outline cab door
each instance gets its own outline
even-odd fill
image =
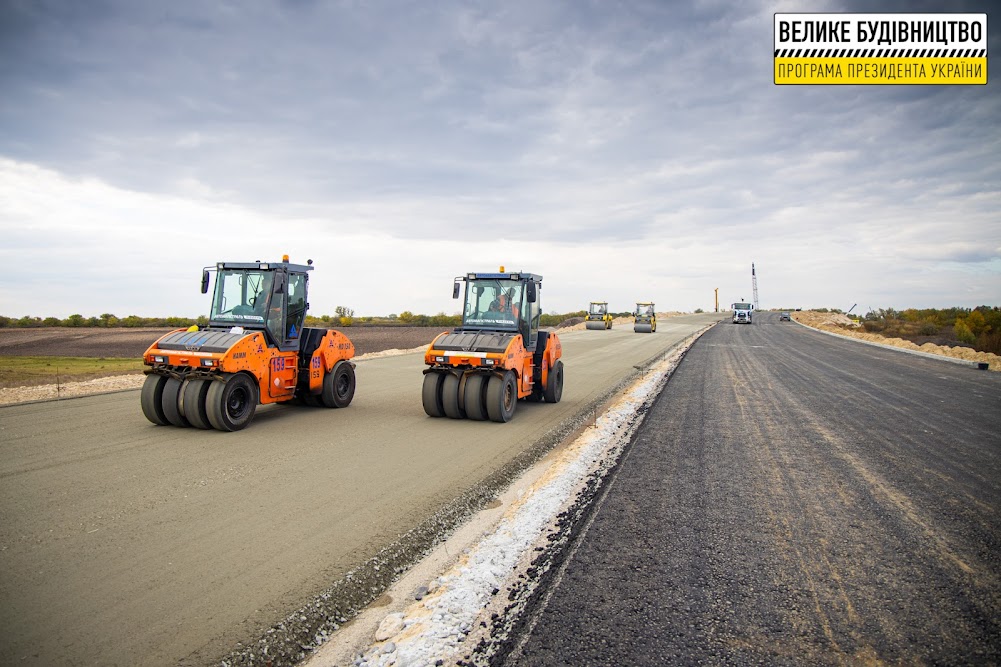
[[[298,372],[298,336],[290,341],[287,336],[287,330],[289,310],[287,295],[292,283],[291,276],[280,270],[275,272],[266,325],[270,338],[275,342],[276,347],[269,362],[268,377],[268,395],[275,399],[289,397],[294,394]],[[301,316],[298,324],[301,328]]]

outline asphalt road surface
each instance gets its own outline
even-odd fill
[[[494,663],[510,665],[1001,664],[1001,375],[832,338],[777,319],[777,314],[759,312],[753,325],[720,324],[703,336],[688,353],[595,500],[577,538],[553,560],[552,579],[520,620],[520,632],[495,655]]]
[[[572,429],[636,368],[718,318],[713,314],[664,319],[656,335],[633,334],[631,328],[563,335],[566,385],[561,404],[520,404],[512,422],[501,424],[428,418],[421,409],[422,356],[414,354],[359,362],[354,403],[344,411],[286,406],[261,407],[249,429],[235,433],[153,426],[141,415],[138,391],[0,408],[0,664],[210,665],[281,624],[268,638],[276,665],[286,663],[320,631],[329,631],[355,608],[373,599],[397,570],[411,563],[435,536],[463,518],[463,504],[483,503],[516,471],[542,454],[537,451]]]

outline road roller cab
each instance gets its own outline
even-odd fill
[[[539,330],[542,275],[522,272],[506,273],[503,267],[496,273],[471,273],[454,279],[453,299],[464,293],[462,324],[452,331],[440,334],[428,347],[425,357],[426,365],[422,394],[424,410],[430,416],[506,422],[512,418],[518,400],[553,403],[560,402],[563,385],[562,347],[557,334]]]
[[[634,324],[634,332],[647,333],[651,333],[656,332],[656,319],[655,304],[652,302],[637,302],[634,314],[635,319]]]
[[[612,316],[609,312],[607,302],[595,302],[591,301],[589,306],[588,313],[585,319],[586,323],[586,328],[590,330],[603,330],[612,328]]]
[[[308,273],[313,268],[311,259],[307,265],[290,264],[286,255],[281,262],[221,263],[203,270],[201,290],[207,294],[212,270],[216,276],[208,327],[183,329],[168,333],[152,344],[144,354],[147,376],[141,395],[142,411],[153,424],[197,427],[233,431],[246,427],[252,419],[257,405],[297,400],[310,405],[345,408],[353,399],[355,380],[353,363],[354,345],[339,331],[303,327],[307,309]]]

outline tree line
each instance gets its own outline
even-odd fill
[[[120,318],[110,312],[97,316],[74,314],[66,318],[24,316],[19,318],[0,315],[0,328],[83,327],[114,328],[183,328],[195,325],[201,327],[208,326],[209,318],[203,315],[196,318],[182,317],[143,317],[135,315]],[[305,325],[309,327],[384,326],[419,326],[452,327],[461,325],[461,315],[449,315],[442,312],[434,315],[416,314],[409,311],[385,316],[354,316],[354,309],[338,306],[334,315],[306,316]],[[584,310],[561,314],[554,313],[541,315],[541,327],[551,327],[576,317],[582,317],[586,314]]]
[[[128,327],[171,328],[186,327],[195,324],[208,326],[208,319],[205,315],[197,318],[177,317],[142,317],[135,315],[131,315],[121,318],[106,312],[99,317],[94,316],[86,317],[80,314],[74,314],[62,319],[54,317],[39,317],[25,316],[18,318],[0,315],[0,328],[76,327],[102,327],[107,328]]]
[[[864,328],[868,331],[886,336],[907,338],[919,343],[920,337],[937,337],[951,339],[980,351],[1001,354],[1001,308],[982,305],[973,309],[963,308],[931,309],[909,309],[898,311],[892,308],[876,309],[866,314],[862,322]]]

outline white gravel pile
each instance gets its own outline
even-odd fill
[[[136,389],[141,388],[145,379],[145,375],[137,374],[106,377],[83,381],[46,385],[10,388],[0,388],[0,405],[46,400],[50,400]]]

